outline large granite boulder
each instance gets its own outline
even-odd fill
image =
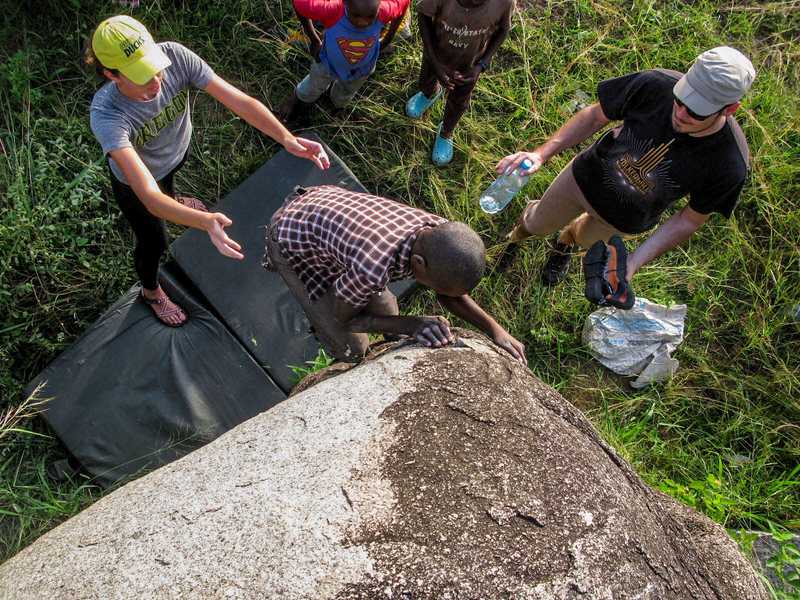
[[[646,485],[614,449],[605,444],[583,415],[552,389],[479,336],[465,334],[464,347],[432,350],[410,345],[395,348],[309,388],[239,426],[191,454],[119,489],[46,535],[0,567],[0,598],[90,599],[365,599],[369,598],[456,599],[569,599],[661,600],[680,599],[755,600],[767,597],[753,570],[723,527]]]

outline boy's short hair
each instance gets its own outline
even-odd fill
[[[461,289],[468,291],[473,289],[484,276],[486,261],[486,253],[484,243],[478,234],[463,222],[449,221],[426,231],[422,239],[422,253],[426,261],[426,268],[430,277],[444,286]]]

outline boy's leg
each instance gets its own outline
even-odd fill
[[[352,100],[360,87],[375,70],[376,65],[374,64],[369,72],[365,75],[347,82],[335,77],[331,86],[330,97],[332,104],[337,108],[342,108]]]
[[[418,88],[428,99],[432,99],[439,91],[440,87],[436,73],[431,64],[425,57],[423,54],[418,81]]]
[[[328,354],[340,360],[351,362],[356,362],[363,357],[369,345],[368,334],[348,332],[338,327],[334,320],[334,296],[332,290],[328,290],[324,295],[315,302],[310,300],[305,286],[299,278],[290,263],[281,254],[277,240],[277,228],[274,220],[267,237],[267,253],[271,262],[301,306],[314,329],[315,336]]]
[[[399,308],[396,296],[387,288],[373,296],[366,308],[371,313],[380,315],[395,316],[399,315]],[[403,336],[402,334],[396,334],[384,333],[383,336],[385,341],[399,341]]]
[[[418,82],[418,86],[420,91],[415,94],[406,102],[405,111],[407,116],[412,119],[419,119],[438,99],[441,94],[441,89],[437,80],[436,75],[430,65],[423,55],[423,59]]]
[[[478,80],[474,82],[456,86],[448,92],[440,134],[442,138],[449,139],[452,135],[456,126],[469,106],[474,88]]]
[[[365,309],[372,314],[390,316],[395,316],[399,315],[399,308],[396,296],[387,288],[380,292],[373,295]]]
[[[309,73],[297,86],[293,95],[286,99],[276,112],[276,116],[290,129],[300,126],[300,122],[307,108],[325,92],[334,78],[320,62],[312,61]]]
[[[313,61],[308,75],[297,85],[295,93],[297,98],[301,101],[308,104],[315,102],[327,89],[336,78],[325,66],[322,62]]]

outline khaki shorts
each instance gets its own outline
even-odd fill
[[[523,229],[531,236],[545,237],[563,229],[563,233],[559,236],[559,240],[567,244],[577,244],[586,249],[598,240],[606,241],[613,235],[622,233],[600,217],[589,204],[575,179],[573,172],[573,161],[571,161],[559,174],[539,200],[530,201],[520,217],[519,222],[524,224]]]

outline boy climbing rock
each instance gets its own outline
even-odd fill
[[[464,223],[454,222],[395,201],[334,186],[296,188],[272,218],[267,235],[265,267],[279,273],[306,313],[323,348],[341,361],[355,362],[363,357],[369,346],[368,333],[401,334],[412,336],[426,346],[441,347],[454,341],[447,319],[442,316],[399,316],[396,297],[386,288],[388,282],[413,278],[434,290],[441,305],[490,336],[495,343],[526,365],[524,347],[467,295],[483,277],[486,261],[485,248],[479,236]]]

